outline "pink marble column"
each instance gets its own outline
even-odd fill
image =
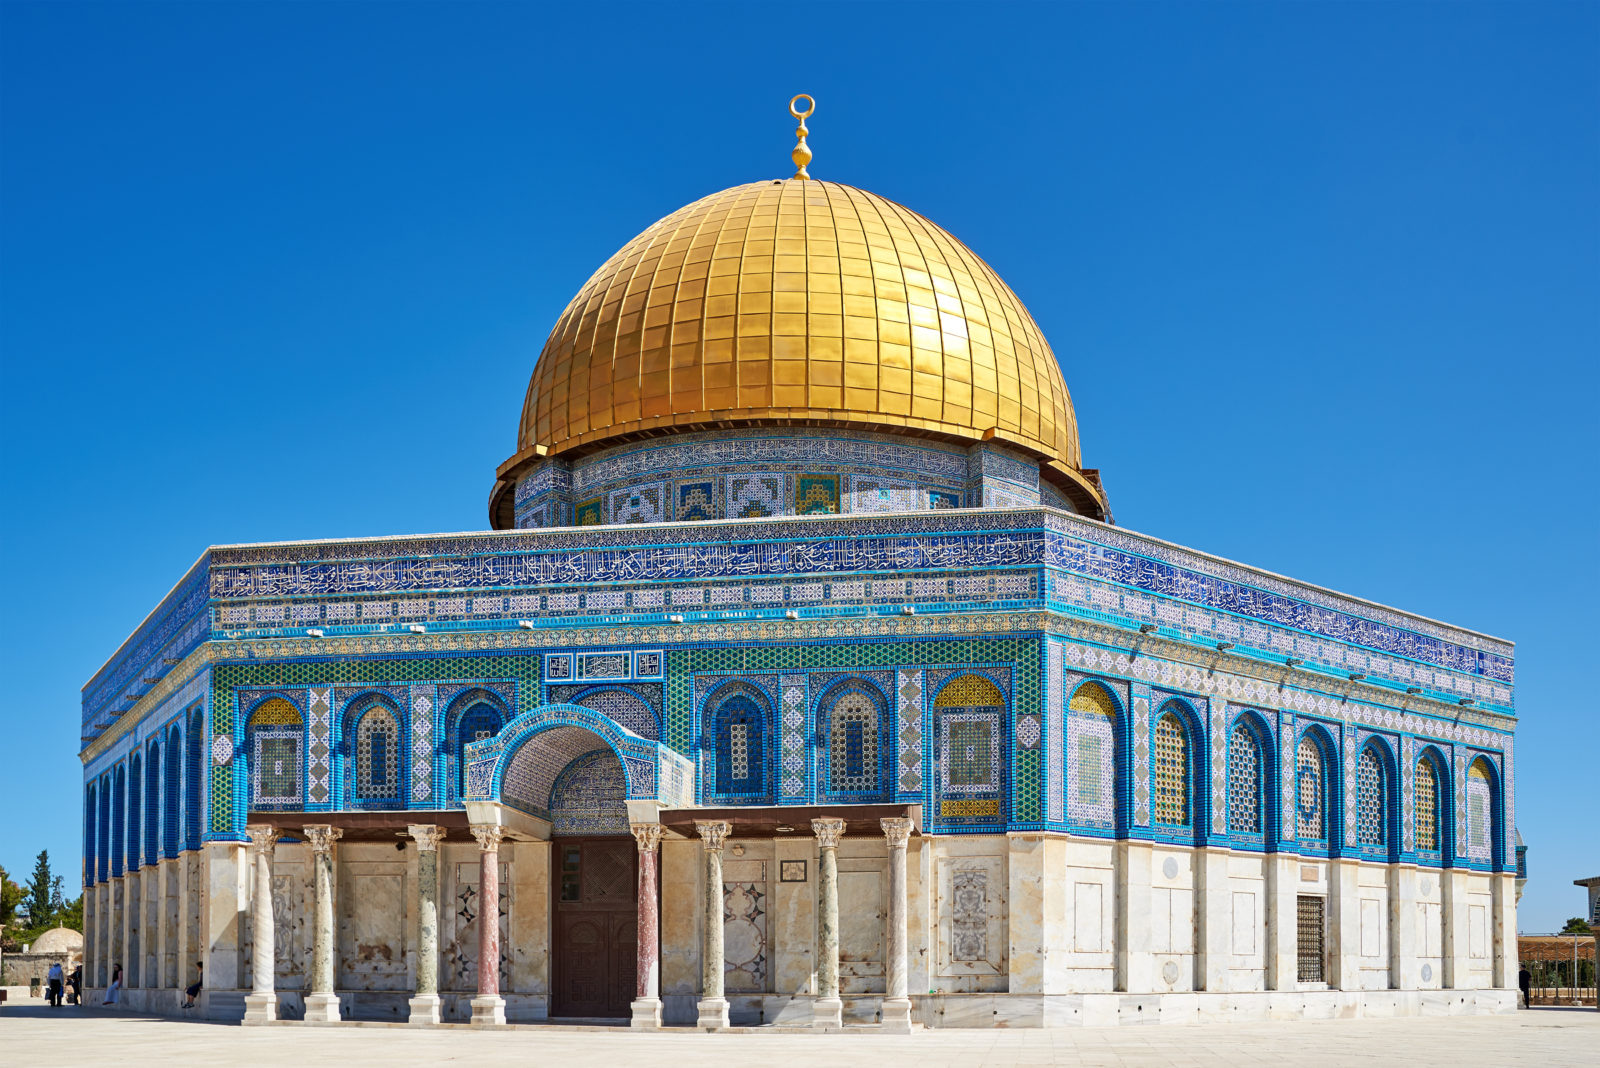
[[[632,1004],[632,1026],[637,1028],[656,1029],[661,1027],[659,928],[659,916],[657,896],[657,865],[663,828],[658,824],[635,823],[630,826],[637,843],[638,857],[636,998]]]
[[[470,829],[480,846],[478,996],[472,999],[471,1024],[475,1026],[505,1025],[505,1002],[499,991],[499,880],[498,849],[504,835],[504,828],[499,826],[472,825]]]

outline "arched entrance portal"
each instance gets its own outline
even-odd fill
[[[530,736],[510,757],[502,789],[503,800],[551,821],[550,887],[550,1016],[587,1018],[626,1017],[635,992],[637,909],[637,851],[629,830],[626,806],[627,776],[620,759],[604,739],[588,729],[571,725],[556,727]]]

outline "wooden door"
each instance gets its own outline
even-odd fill
[[[563,1017],[627,1017],[635,992],[637,906],[637,850],[631,837],[588,838],[556,838],[552,847],[552,929],[554,949],[551,1016]]]

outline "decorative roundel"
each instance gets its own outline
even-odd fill
[[[1424,895],[1432,894],[1433,884],[1430,878],[1425,877],[1420,880],[1419,889],[1420,893]]]
[[[1032,749],[1038,745],[1041,737],[1041,727],[1039,717],[1032,715],[1025,715],[1019,719],[1016,730],[1016,737],[1023,749]]]
[[[1176,878],[1179,868],[1176,858],[1169,856],[1164,861],[1162,870],[1165,877],[1169,879]]]
[[[1179,968],[1176,962],[1168,960],[1163,967],[1163,978],[1169,985],[1176,982],[1179,974]]]
[[[217,765],[225,765],[231,760],[234,754],[234,747],[230,737],[226,735],[217,735],[214,740],[211,749],[212,758]]]
[[[1433,970],[1430,963],[1424,963],[1421,968],[1421,977],[1423,981],[1431,981],[1433,974]]]

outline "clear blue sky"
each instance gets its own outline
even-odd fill
[[[1028,303],[1061,360],[1081,421],[1085,463],[1101,468],[1121,524],[1518,642],[1518,814],[1532,869],[1521,927],[1548,930],[1583,908],[1572,878],[1599,874],[1594,614],[1599,607],[1596,395],[1600,380],[1600,6],[1541,4],[666,5],[85,4],[0,4],[0,339],[3,343],[0,677],[0,864],[24,874],[41,847],[75,875],[80,851],[79,688],[209,543],[482,529],[494,466],[511,453],[525,385],[548,328],[587,275],[630,236],[683,203],[731,184],[788,174],[791,94],[815,94],[813,174],[875,190],[929,215],[983,255]]]

